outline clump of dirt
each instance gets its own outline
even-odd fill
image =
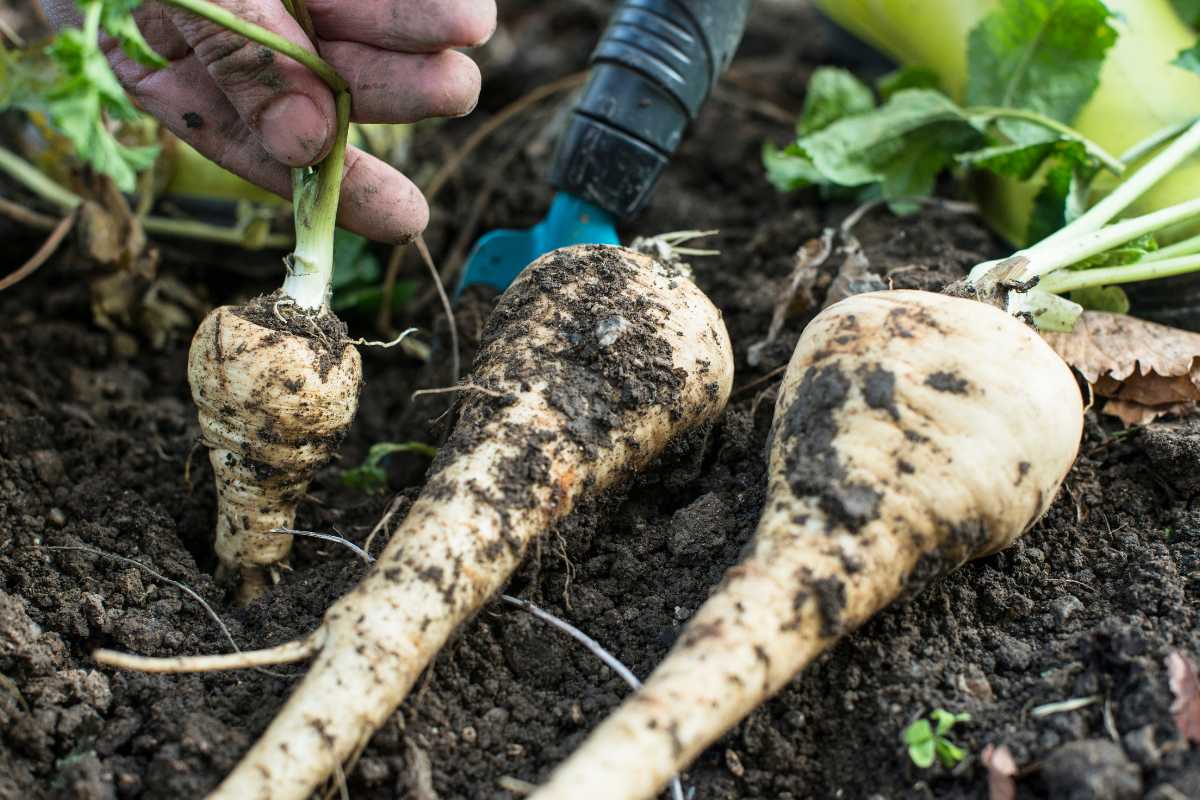
[[[85,285],[62,278],[53,262],[0,298],[0,798],[171,798],[200,796],[225,775],[282,704],[302,669],[163,677],[97,670],[88,656],[99,645],[154,655],[227,652],[231,645],[202,607],[171,584],[118,555],[190,587],[209,602],[242,648],[276,645],[312,630],[326,607],[360,579],[364,568],[354,554],[324,541],[298,540],[289,570],[262,600],[241,609],[214,582],[212,473],[194,448],[198,432],[186,382],[186,344],[129,359],[92,325]],[[1016,546],[946,576],[850,635],[702,756],[684,776],[699,800],[986,796],[986,774],[978,756],[986,744],[1006,744],[1026,771],[1019,797],[1200,797],[1200,754],[1175,732],[1163,659],[1173,648],[1200,655],[1199,419],[1188,419],[1122,432],[1090,415],[1081,457],[1051,511]],[[759,3],[741,53],[663,179],[649,208],[623,235],[718,227],[717,257],[691,259],[698,283],[721,309],[734,345],[739,373],[730,407],[709,435],[680,445],[616,491],[583,505],[533,548],[507,588],[574,623],[645,677],[748,542],[765,499],[765,459],[776,384],[769,375],[786,361],[807,317],[793,317],[757,367],[749,367],[745,351],[765,337],[776,299],[788,282],[796,249],[852,210],[806,194],[778,195],[765,183],[758,163],[762,139],[786,141],[813,65],[845,61],[809,8]],[[540,781],[628,693],[624,683],[577,644],[519,610],[491,603],[446,647],[408,700],[346,771],[351,797],[517,798],[517,781]],[[364,352],[366,384],[359,417],[337,463],[319,472],[296,526],[338,532],[361,544],[388,508],[395,512],[373,548],[395,528],[422,482],[426,461],[401,455],[389,467],[393,494],[365,495],[340,485],[341,467],[359,463],[373,442],[431,438],[448,398],[409,399],[413,388],[451,384],[444,324],[435,312],[411,320],[436,333],[432,362],[423,367],[394,350]],[[604,19],[587,4],[513,2],[502,8],[505,29],[483,57],[490,63],[480,112],[413,141],[418,162],[438,162],[498,107],[556,75],[579,68]],[[548,204],[546,136],[519,125],[489,141],[439,196],[428,240],[439,258],[484,229],[533,223]],[[897,288],[939,288],[1004,248],[976,219],[938,208],[905,218],[873,211],[854,229],[875,274]],[[972,715],[951,737],[971,755],[959,768],[920,770],[909,761],[899,733],[936,706]],[[164,247],[165,265],[215,298],[230,298],[227,254],[213,251],[207,260]],[[477,298],[456,312],[468,356],[480,339],[489,304]],[[242,297],[271,290],[266,280],[238,279]],[[485,192],[476,232],[458,229]],[[1070,699],[1074,711],[1034,712]],[[31,237],[14,243],[12,251],[37,247]]]
[[[299,308],[280,289],[271,293],[262,295],[234,308],[233,313],[255,324],[283,335],[295,336],[305,340],[317,359],[318,372],[323,379],[333,367],[341,363],[345,349],[349,342],[347,325],[334,314],[323,311],[319,313],[311,313]]]

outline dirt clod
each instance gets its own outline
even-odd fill
[[[1136,800],[1142,793],[1142,783],[1139,770],[1129,760],[1120,746],[1102,738],[1068,743],[1059,748],[1043,763],[1041,772],[1052,797],[1064,800]]]

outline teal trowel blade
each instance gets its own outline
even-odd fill
[[[616,217],[599,207],[571,194],[562,192],[555,194],[546,218],[528,230],[502,229],[490,232],[479,239],[469,255],[455,294],[456,298],[468,285],[486,285],[504,291],[528,264],[550,251],[575,244],[620,244],[616,229]]]

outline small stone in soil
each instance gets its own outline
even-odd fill
[[[698,555],[721,546],[725,543],[725,527],[722,523],[728,515],[728,510],[719,496],[714,493],[708,493],[701,496],[686,507],[676,512],[670,521],[667,544],[669,551],[678,557]]]
[[[1058,598],[1051,602],[1050,607],[1051,614],[1055,623],[1058,627],[1062,627],[1076,614],[1084,609],[1084,605],[1078,598],[1069,594]]]
[[[1122,738],[1122,743],[1126,752],[1139,764],[1144,767],[1154,767],[1161,761],[1161,753],[1155,739],[1154,725],[1146,725],[1142,727],[1126,733]]]
[[[1042,775],[1051,796],[1060,800],[1134,800],[1142,795],[1142,781],[1140,771],[1127,757],[1119,746],[1107,740],[1094,739],[1066,743],[1043,762]]]

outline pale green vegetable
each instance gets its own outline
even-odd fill
[[[1200,117],[1200,83],[1194,75],[1170,63],[1179,52],[1193,45],[1196,35],[1176,14],[1169,0],[1108,0],[1114,16],[1110,23],[1119,35],[1104,60],[1099,86],[1070,125],[1083,135],[1112,153],[1121,153],[1163,129]],[[904,65],[931,68],[950,97],[968,104],[967,47],[969,35],[988,14],[1004,6],[1005,0],[817,0],[817,5],[836,22]],[[990,222],[1001,234],[1016,244],[1023,244],[1037,185],[980,173],[979,199]],[[1129,211],[1138,215],[1170,206],[1192,198],[1200,181],[1200,160],[1194,158],[1179,167],[1135,203]],[[1015,86],[1030,75],[1033,67],[1021,63],[998,67],[997,75],[1008,75]],[[1113,187],[1117,179],[1102,174],[1093,186],[1100,192]]]

